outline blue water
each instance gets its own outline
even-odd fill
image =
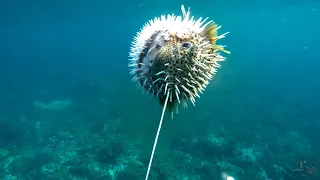
[[[227,0],[223,1],[120,1],[116,0],[104,1],[15,1],[0,2],[0,179],[52,180],[57,179],[122,180],[143,179],[146,170],[161,112],[161,108],[153,97],[142,95],[131,81],[128,66],[128,53],[132,39],[146,21],[162,14],[180,14],[180,4],[191,7],[191,13],[196,17],[209,17],[223,27],[218,32],[231,32],[219,43],[226,44],[232,55],[226,55],[227,59],[194,107],[190,104],[186,109],[181,108],[179,113],[172,121],[169,113],[165,118],[150,177],[155,179],[196,180],[226,179],[223,174],[246,180],[257,179],[320,179],[319,174],[308,173],[310,166],[320,167],[320,147],[318,141],[320,137],[320,85],[319,36],[320,3],[314,0],[244,1]],[[306,160],[301,173],[297,162],[302,160]],[[47,108],[48,104],[55,108]]]

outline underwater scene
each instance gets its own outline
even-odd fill
[[[0,180],[241,180],[320,180],[320,61],[319,57],[320,27],[320,0],[249,0],[245,1],[227,0],[160,0],[97,0],[89,1],[79,0],[31,1],[12,0],[0,2]]]

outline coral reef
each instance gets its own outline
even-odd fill
[[[51,180],[61,179],[66,180],[138,180],[144,177],[149,158],[149,151],[145,152],[138,138],[129,137],[121,128],[126,122],[120,117],[105,113],[103,108],[93,106],[103,106],[97,100],[90,103],[85,104],[63,103],[51,103],[65,108],[39,108],[39,104],[34,107],[34,111],[28,115],[21,114],[19,118],[10,118],[10,114],[1,117],[0,148],[0,179],[9,180],[32,180],[36,179]],[[150,179],[165,180],[200,180],[223,179],[230,176],[236,179],[297,179],[307,177],[318,178],[317,169],[317,156],[316,151],[318,147],[311,146],[313,139],[308,139],[298,131],[289,130],[284,132],[278,129],[268,129],[271,133],[263,133],[262,126],[270,126],[261,121],[242,122],[242,127],[246,126],[247,130],[225,125],[229,123],[238,124],[236,120],[232,119],[227,123],[225,119],[214,121],[204,115],[198,118],[198,124],[192,133],[185,133],[177,134],[166,141],[170,142],[169,152],[159,153],[154,160],[153,168],[150,175]],[[78,110],[87,109],[84,112]]]

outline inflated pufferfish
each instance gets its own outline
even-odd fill
[[[155,96],[163,107],[163,110],[150,161],[146,178],[147,180],[149,174],[154,152],[161,127],[164,113],[166,109],[172,113],[175,107],[177,110],[180,103],[187,107],[187,101],[191,101],[194,106],[195,101],[195,97],[200,97],[199,94],[203,92],[217,70],[220,66],[219,62],[226,60],[218,52],[231,53],[225,50],[223,46],[216,44],[217,40],[224,38],[227,33],[221,35],[217,35],[217,30],[221,27],[216,25],[213,21],[207,21],[208,19],[190,17],[190,7],[187,12],[182,4],[181,8],[183,16],[168,15],[153,19],[146,23],[141,30],[134,38],[129,56],[130,60],[129,67],[131,67],[131,73],[134,77],[133,80],[146,92]]]

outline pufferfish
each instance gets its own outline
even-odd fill
[[[174,109],[178,110],[179,103],[186,107],[189,100],[195,106],[195,97],[201,98],[199,94],[202,94],[209,82],[220,66],[220,62],[226,59],[219,52],[230,54],[222,45],[217,45],[217,40],[224,38],[228,32],[221,35],[217,35],[217,30],[221,27],[212,21],[208,21],[208,17],[204,19],[201,17],[195,20],[194,16],[190,16],[190,8],[186,11],[183,5],[181,7],[182,16],[170,15],[157,17],[146,23],[136,35],[132,44],[129,55],[130,60],[129,63],[133,77],[133,81],[137,82],[138,87],[148,94],[152,95],[158,99],[163,108],[162,114],[151,157],[146,178],[147,180],[150,169],[154,152],[161,127],[164,113],[167,110],[173,114]]]

